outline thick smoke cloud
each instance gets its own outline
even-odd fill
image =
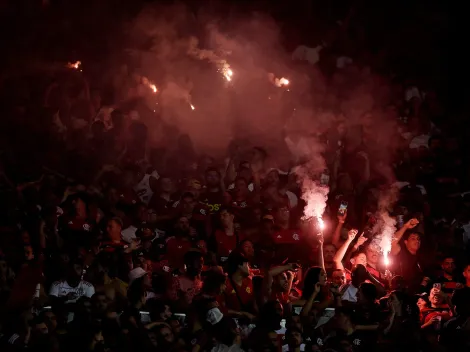
[[[368,67],[353,65],[348,57],[332,76],[325,77],[317,66],[303,61],[293,61],[291,52],[287,52],[281,44],[283,34],[279,26],[272,18],[257,14],[223,20],[201,11],[197,17],[182,5],[164,6],[151,4],[136,16],[128,28],[129,50],[142,76],[148,77],[158,88],[158,94],[147,93],[148,103],[164,123],[177,127],[180,133],[189,134],[197,150],[221,156],[231,141],[237,139],[265,146],[277,166],[282,166],[293,157],[300,165],[294,171],[304,192],[302,197],[308,202],[305,217],[321,216],[325,208],[328,189],[314,181],[331,161],[323,159],[326,147],[324,136],[329,130],[336,130],[340,124],[349,131],[345,137],[349,145],[360,145],[361,141],[368,144],[370,171],[386,181],[392,181],[393,173],[389,167],[393,153],[399,144],[399,138],[391,133],[397,120],[396,111],[382,108],[394,102],[394,88],[386,78],[373,74]],[[387,235],[393,227],[392,222],[383,214],[383,221]],[[289,85],[278,85],[280,77],[288,79]],[[227,69],[232,73],[227,80]],[[321,61],[323,51],[318,51]]]
[[[225,148],[231,139],[249,137],[264,145],[276,148],[282,140],[284,128],[297,107],[296,120],[305,120],[304,126],[308,126],[307,120],[312,120],[312,113],[298,104],[301,97],[307,94],[310,86],[309,78],[296,70],[289,53],[282,48],[279,28],[272,19],[256,15],[233,21],[227,30],[222,30],[215,19],[207,24],[200,23],[184,7],[178,6],[178,12],[172,7],[148,6],[135,18],[129,29],[130,42],[133,47],[130,51],[140,67],[140,74],[155,82],[159,90],[158,97],[150,95],[149,100],[159,99],[160,114],[164,122],[177,125],[181,132],[190,134],[197,149],[221,150]],[[284,77],[290,81],[289,86],[277,87],[272,79]],[[223,73],[228,67],[234,75],[229,83]],[[187,107],[189,99],[195,107],[194,111]],[[199,39],[193,35],[197,30]],[[207,138],[209,132],[212,138]]]

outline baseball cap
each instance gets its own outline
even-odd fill
[[[129,272],[129,284],[130,284],[135,280],[144,276],[147,274],[147,271],[146,271],[140,267],[136,267],[138,268],[135,268]]]

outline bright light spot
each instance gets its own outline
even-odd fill
[[[232,80],[233,72],[231,69],[229,64],[227,63],[226,62],[220,70],[219,70],[223,75],[225,79],[229,82]]]
[[[324,222],[322,218],[318,217],[317,219],[320,230],[322,231],[324,230],[325,226]]]
[[[195,108],[191,103],[190,105],[192,110],[195,110]]]
[[[384,252],[384,262],[385,266],[387,266],[388,267],[390,263],[389,256],[388,258],[388,253]]]
[[[78,69],[80,67],[81,63],[81,61],[77,61],[74,63],[68,62],[66,66],[66,67],[74,69]]]
[[[157,92],[157,88],[155,84],[149,84],[149,86],[152,90],[155,94]]]

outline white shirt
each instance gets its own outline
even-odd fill
[[[341,299],[347,301],[355,303],[357,303],[357,299],[356,295],[358,291],[358,288],[355,287],[351,284],[350,283],[348,287],[346,290],[343,295]]]
[[[70,293],[74,293],[74,298],[69,299],[66,303],[72,303],[77,301],[81,297],[85,296],[91,298],[95,292],[95,290],[92,284],[86,281],[81,280],[77,287],[72,287],[65,281],[57,281],[52,284],[49,293],[49,295],[57,297],[65,297]]]
[[[132,225],[122,230],[121,233],[122,240],[128,243],[131,243],[134,238],[135,240],[136,236],[137,227],[136,227]]]

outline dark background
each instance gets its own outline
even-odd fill
[[[466,14],[461,5],[435,0],[356,1],[348,0],[322,1],[317,0],[231,1],[210,1],[184,0],[196,14],[199,6],[211,6],[217,14],[224,18],[234,6],[240,12],[260,11],[269,13],[276,19],[282,29],[283,40],[286,50],[291,50],[300,44],[311,46],[318,44],[319,40],[328,36],[335,27],[335,21],[344,17],[352,5],[356,11],[345,40],[339,40],[333,49],[342,52],[352,51],[356,57],[367,57],[373,55],[375,68],[417,82],[423,87],[429,87],[436,91],[447,106],[447,110],[459,111],[467,106],[465,100],[468,90],[466,83],[468,61],[466,52]],[[0,61],[3,78],[36,62],[50,62],[67,61],[77,58],[103,64],[123,57],[122,48],[125,38],[124,24],[131,19],[149,2],[170,3],[173,1],[139,0],[0,0],[0,39],[2,50]]]

